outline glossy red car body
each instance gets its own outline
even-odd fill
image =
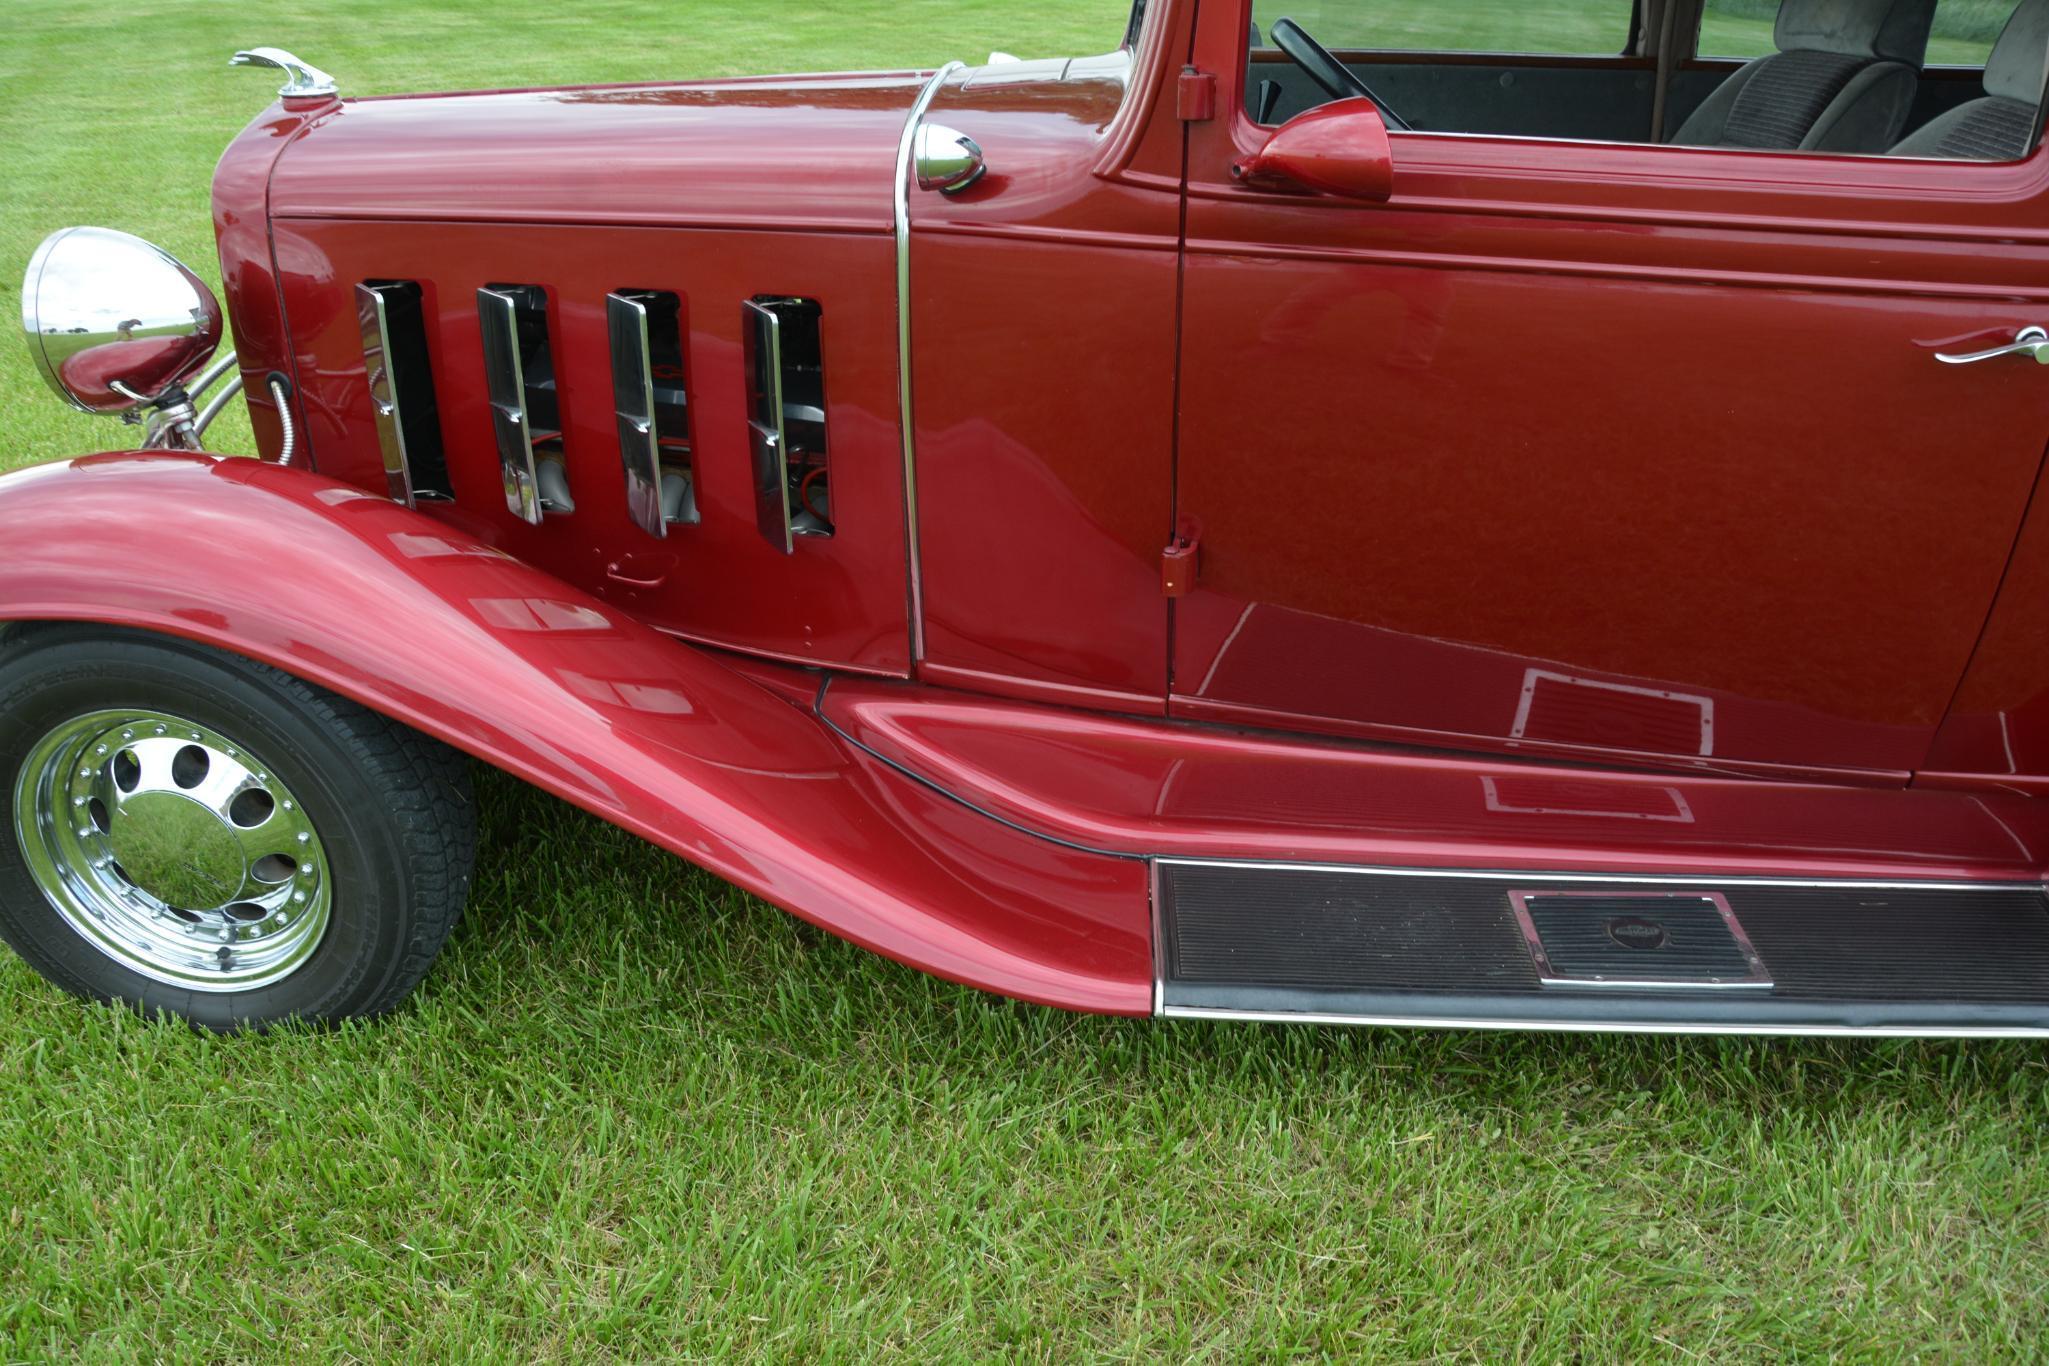
[[[2032,795],[2049,788],[2049,511],[2032,502],[2049,422],[2036,366],[1937,366],[1933,351],[1995,344],[2049,311],[2049,155],[1986,165],[1388,132],[1389,199],[1329,198],[1242,173],[1270,134],[1245,115],[1242,7],[1160,0],[1119,55],[947,72],[923,116],[979,143],[988,172],[957,195],[905,188],[898,149],[929,72],[277,104],[227,149],[214,188],[224,281],[261,442],[278,449],[264,376],[289,376],[307,471],[173,457],[100,457],[11,477],[0,497],[7,616],[116,620],[207,640],[315,679],[549,789],[841,934],[928,971],[1042,1003],[1133,1014],[1156,1005],[1150,861],[1160,856],[1374,866],[2041,882],[2049,831]],[[769,292],[821,303],[836,532],[783,551],[759,534],[748,468],[745,300]],[[681,296],[701,520],[657,540],[629,518],[614,432],[604,297],[625,286]],[[546,288],[576,511],[531,525],[506,509],[485,395],[477,289],[510,280]],[[387,500],[352,287],[386,277],[421,281],[453,501],[406,509]],[[78,533],[177,506],[168,545]]]

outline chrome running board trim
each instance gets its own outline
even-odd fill
[[[1702,1023],[1642,1023],[1570,1020],[1542,1021],[1508,1018],[1469,1018],[1367,1014],[1359,1015],[1246,1011],[1204,1007],[1164,1006],[1158,1013],[1160,1018],[1272,1023],[1537,1032],[1699,1035],[1771,1035],[1890,1038],[2049,1038],[2049,1027],[1999,1026],[1913,1027]]]
[[[1396,877],[1465,878],[1498,881],[1545,881],[1637,885],[1724,885],[1903,890],[2049,890],[2049,882],[2037,880],[1987,881],[1771,877],[1707,872],[1692,874],[1597,874],[1522,870],[1438,868],[1246,860],[1218,860],[1181,857],[1161,857],[1154,860],[1157,864],[1194,867],[1338,873]]]

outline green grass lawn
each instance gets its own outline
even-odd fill
[[[79,1005],[0,958],[0,1356],[201,1359],[565,1354],[1131,1358],[1353,1353],[1431,1360],[1846,1357],[1981,1360],[2049,1349],[2042,1295],[2049,1272],[2049,1067],[2037,1045],[1615,1039],[1114,1022],[1016,1005],[931,980],[843,945],[626,836],[503,779],[485,780],[483,868],[467,920],[414,1004],[371,1027],[223,1040]],[[337,73],[351,91],[632,78],[1088,51],[1114,44],[1123,17],[1115,0],[942,4],[462,3],[416,8],[338,0],[281,9],[164,3],[15,4],[0,55],[0,275],[10,293],[37,238],[66,222],[105,222],[158,240],[213,277],[206,180],[219,148],[268,97],[275,79],[224,66],[235,46],[281,44]],[[12,341],[0,347],[7,464],[122,443],[120,427],[61,410]]]

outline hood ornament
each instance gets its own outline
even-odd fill
[[[287,51],[272,46],[237,51],[230,60],[230,66],[265,66],[284,71],[289,79],[277,92],[281,98],[323,98],[338,95],[338,86],[334,78],[327,73],[299,59]]]

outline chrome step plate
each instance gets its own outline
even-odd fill
[[[1420,1025],[1620,1031],[2049,1036],[2049,899],[2040,883],[1873,883],[1716,878],[1641,879],[1521,873],[1162,861],[1156,864],[1157,1007],[1162,1014]]]
[[[1772,977],[1742,928],[1723,892],[1546,890],[1518,889],[1506,892],[1543,987],[1557,989],[1626,990],[1770,990]]]

